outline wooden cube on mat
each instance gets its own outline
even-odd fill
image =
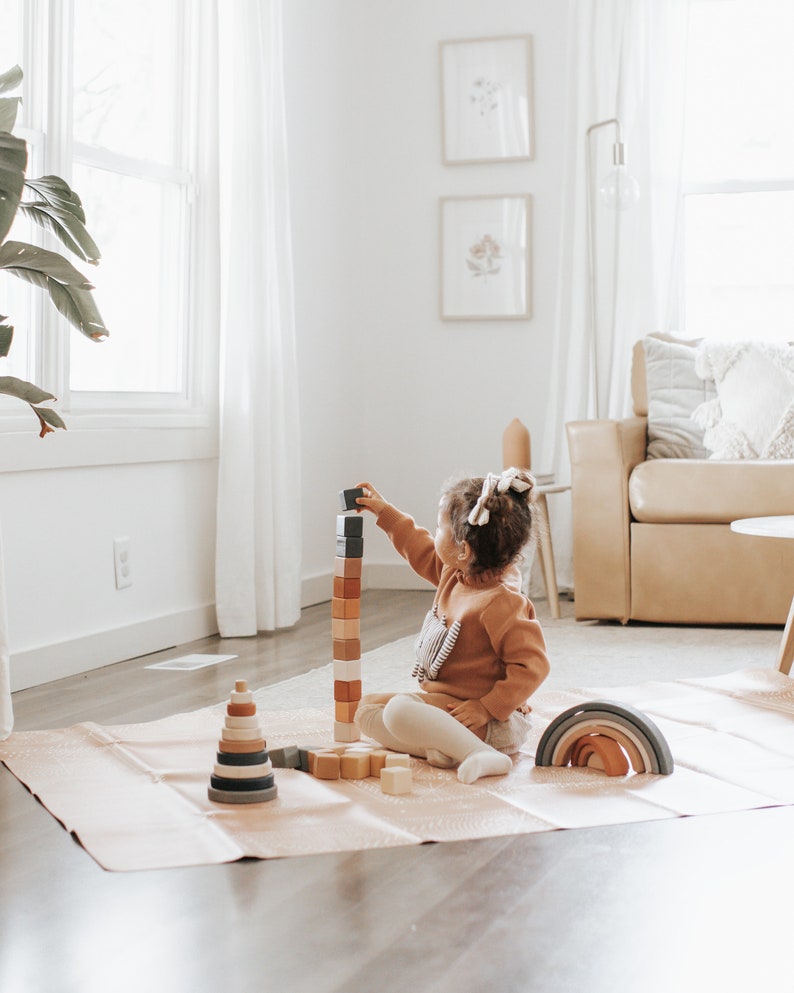
[[[361,656],[361,640],[357,638],[355,639],[333,639],[333,660],[345,661],[358,660]]]
[[[342,755],[340,761],[340,773],[342,779],[361,779],[368,778],[370,774],[370,765],[369,754],[365,752],[358,753],[350,751]]]
[[[359,618],[332,618],[332,638],[338,640],[349,640],[360,639],[361,631]]]
[[[363,515],[351,515],[339,514],[336,519],[336,532],[337,536],[344,536],[363,537]]]
[[[298,747],[294,745],[270,750],[269,754],[271,762],[274,768],[287,768],[298,769],[301,767],[300,754]]]
[[[332,600],[332,618],[347,619],[353,619],[360,618],[360,612],[361,602],[359,598],[344,598],[334,597]]]
[[[344,702],[359,701],[362,696],[362,683],[360,679],[346,680],[338,679],[334,681],[334,700]]]
[[[386,756],[389,754],[387,750],[381,749],[374,749],[370,754],[370,775],[379,778],[382,769],[385,768]]]
[[[340,779],[340,757],[336,752],[330,751],[321,751],[316,753],[312,770],[314,776],[319,779],[332,780]]]
[[[360,740],[360,733],[355,724],[336,721],[334,723],[334,739],[339,742],[351,742]]]
[[[346,578],[342,576],[334,576],[333,585],[333,596],[336,597],[350,599],[359,599],[361,595],[361,578]]]
[[[334,562],[334,576],[348,578],[361,578],[363,571],[363,562],[362,558],[358,557],[353,558],[336,555]]]
[[[358,706],[358,701],[351,701],[347,702],[341,701],[335,701],[335,720],[341,722],[348,723],[352,723]]]
[[[382,792],[389,795],[402,795],[411,793],[412,781],[412,776],[411,769],[404,766],[392,766],[382,769],[380,776],[380,783]]]
[[[386,756],[385,767],[389,768],[396,767],[411,767],[411,760],[410,755],[404,753],[388,752]]]

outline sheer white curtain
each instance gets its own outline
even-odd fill
[[[595,196],[597,343],[595,358],[598,367],[600,416],[621,417],[630,413],[629,375],[632,343],[649,332],[676,329],[678,296],[676,275],[682,153],[688,0],[578,0],[570,5],[567,108],[562,225],[555,326],[555,347],[549,405],[542,444],[542,464],[553,466],[558,482],[570,482],[565,423],[597,416],[594,398],[594,356],[589,287],[586,167],[586,132],[591,125],[617,117],[621,121],[629,171],[639,183],[640,199],[629,211],[610,210]],[[557,497],[551,513],[555,555],[560,586],[573,586],[570,505],[566,497]],[[593,134],[594,186],[610,169],[614,131],[606,126]]]
[[[2,546],[0,542],[0,740],[6,739],[13,729],[13,711],[10,687],[10,665],[8,639],[8,631],[5,589],[5,582],[2,555]]]
[[[225,637],[250,635],[296,623],[300,612],[300,474],[296,367],[282,60],[281,0],[236,0],[218,5],[221,304],[221,390],[216,569],[217,614],[220,634]]]

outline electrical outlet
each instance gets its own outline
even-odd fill
[[[115,538],[113,544],[116,588],[121,589],[126,588],[132,585],[132,579],[130,557],[130,541],[128,537]]]

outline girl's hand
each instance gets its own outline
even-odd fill
[[[470,730],[475,731],[486,725],[493,717],[479,700],[467,700],[457,704],[448,704],[448,709],[451,715]]]
[[[357,499],[357,513],[365,509],[369,510],[377,517],[389,504],[375,488],[368,482],[361,482],[357,484],[357,488],[362,488],[365,492],[365,496]]]

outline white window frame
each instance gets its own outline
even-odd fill
[[[68,429],[39,440],[34,416],[25,408],[0,411],[0,471],[115,463],[215,457],[217,453],[217,327],[200,296],[207,290],[196,277],[200,262],[196,248],[197,211],[203,205],[197,194],[200,180],[186,168],[168,168],[71,141],[72,99],[70,52],[73,28],[72,0],[24,0],[24,99],[33,127],[18,126],[14,132],[28,143],[28,177],[56,173],[70,183],[73,162],[143,178],[178,183],[186,189],[187,237],[191,248],[185,264],[182,320],[185,327],[182,393],[74,392],[69,389],[69,349],[71,337],[78,333],[59,315],[41,290],[34,291],[36,313],[31,318],[32,379],[57,395]],[[198,71],[197,28],[189,0],[182,0],[189,62],[180,72],[184,106],[189,106]],[[196,158],[197,137],[194,126],[183,135],[184,159]],[[47,247],[63,251],[54,240]]]

